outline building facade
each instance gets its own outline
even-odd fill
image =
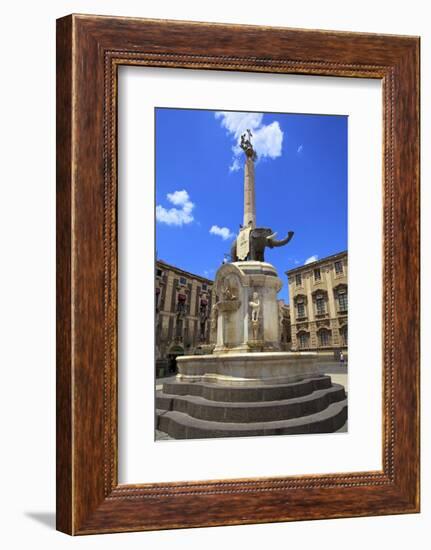
[[[280,351],[290,351],[292,346],[291,333],[291,328],[290,309],[289,305],[284,303],[284,300],[278,300],[279,312],[280,334]]]
[[[308,350],[333,350],[346,351],[348,340],[348,255],[345,251],[285,272],[288,278],[289,291],[292,347],[293,351]]]
[[[198,348],[203,345],[208,344],[210,333],[210,316],[212,304],[212,295],[213,281],[188,272],[160,260],[156,261],[155,281],[155,332],[156,354],[156,375],[161,376],[176,372],[176,357],[180,355],[188,355],[198,353]]]

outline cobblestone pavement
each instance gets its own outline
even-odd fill
[[[322,371],[326,371],[329,373],[347,373],[348,367],[346,363],[342,365],[338,362],[334,361],[335,362],[327,362],[323,364],[319,365],[319,367]]]
[[[348,390],[348,370],[347,365],[340,365],[337,361],[332,363],[328,363],[324,365],[319,366],[319,370],[321,374],[325,374],[330,375],[333,383],[339,384],[343,385],[346,391]]]

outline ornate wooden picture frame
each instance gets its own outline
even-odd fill
[[[419,512],[419,38],[414,37],[138,19],[71,15],[57,21],[57,529],[70,534],[81,534],[284,521]],[[120,65],[183,68],[381,79],[383,90],[383,319],[383,410],[382,471],[250,479],[196,481],[124,485],[118,483],[117,390],[117,70]]]

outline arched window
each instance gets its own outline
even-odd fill
[[[341,284],[334,288],[334,292],[336,299],[338,303],[338,312],[343,313],[343,312],[347,312],[348,308],[348,292],[347,285]]]
[[[314,310],[316,316],[323,316],[327,314],[327,308],[328,296],[326,290],[319,289],[312,292],[312,299]]]
[[[306,296],[302,295],[299,295],[294,298],[296,310],[296,315],[297,319],[299,319],[307,317],[307,300]]]
[[[326,302],[325,298],[323,294],[317,294],[315,298],[315,302],[316,312],[317,315],[324,315],[326,312]]]
[[[348,297],[347,292],[341,292],[341,290],[338,294],[338,299],[339,311],[347,311],[348,307]]]
[[[326,347],[331,345],[331,331],[325,328],[323,328],[319,330],[317,334],[319,347]]]
[[[298,340],[299,348],[301,349],[305,349],[309,347],[309,333],[305,332],[306,331],[302,331],[298,333]]]

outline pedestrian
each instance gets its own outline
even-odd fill
[[[340,359],[340,366],[344,366],[344,356],[343,352],[340,352],[339,361]]]

